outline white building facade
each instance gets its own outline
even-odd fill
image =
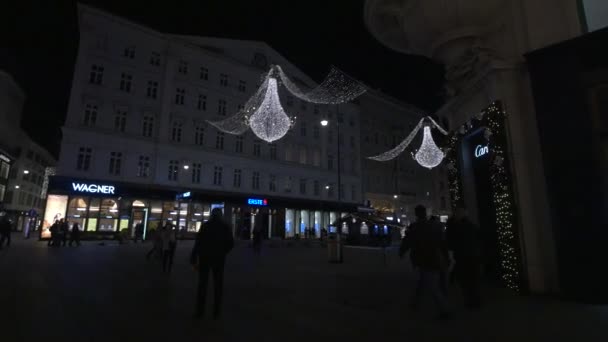
[[[278,64],[303,86],[311,87],[315,84],[265,43],[164,34],[88,6],[80,5],[78,9],[80,41],[57,172],[51,179],[44,228],[63,216],[89,233],[111,233],[121,230],[131,231],[135,223],[145,223],[146,230],[155,229],[163,222],[172,221],[184,231],[196,232],[213,206],[222,206],[227,219],[232,221],[236,234],[248,235],[256,220],[262,220],[269,237],[291,237],[308,234],[315,237],[342,213],[352,210],[362,200],[359,140],[360,123],[358,107],[354,105],[318,106],[281,93],[281,101],[287,113],[298,118],[286,137],[270,145],[248,132],[241,136],[226,134],[207,124],[207,120],[220,120],[235,114],[260,85],[262,75],[274,64]],[[112,194],[88,193],[76,189],[78,184],[112,185],[116,191]],[[332,128],[319,125],[322,118],[342,121],[340,138]],[[337,143],[341,144],[341,195],[337,193]],[[176,194],[190,192],[191,196],[181,202],[175,199]]]

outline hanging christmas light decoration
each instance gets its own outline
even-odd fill
[[[207,120],[208,123],[221,131],[229,134],[238,135],[245,133],[249,128],[249,117],[258,109],[265,98],[268,86],[271,71],[263,75],[262,82],[258,89],[248,100],[242,108],[234,115],[221,121],[211,121]]]
[[[419,121],[418,125],[414,129],[401,143],[391,150],[376,156],[368,157],[368,159],[382,162],[391,160],[395,158],[400,154],[407,148],[418,132],[422,126],[424,122],[424,118]]]
[[[368,157],[368,159],[379,161],[387,161],[391,160],[395,158],[399,155],[407,148],[421,128],[423,127],[425,119],[429,119],[432,125],[438,129],[442,134],[446,135],[449,133],[440,126],[430,117],[426,117],[421,119],[414,129],[410,133],[401,143],[391,150],[378,155],[372,157]],[[432,151],[436,152],[432,147],[443,153],[435,144],[430,135],[430,127],[426,126],[424,131],[423,144],[419,152],[423,154],[422,150],[430,152]],[[427,129],[429,133],[429,137],[426,136]],[[422,164],[422,166],[428,167]],[[442,161],[440,159],[439,163]]]
[[[249,118],[249,125],[256,136],[265,141],[270,143],[282,138],[292,126],[293,122],[283,109],[279,99],[276,78],[270,77],[268,81],[268,85],[265,96],[261,104]]]
[[[283,71],[279,65],[275,66],[282,83],[287,89],[291,93],[302,100],[318,104],[338,104],[348,102],[360,96],[366,91],[366,87],[358,81],[349,76],[343,72],[334,67],[325,78],[318,86],[307,92],[300,89]]]
[[[426,168],[431,169],[439,165],[445,156],[444,152],[438,148],[434,141],[432,137],[430,127],[426,125],[424,128],[422,145],[415,155],[416,161],[422,166]]]

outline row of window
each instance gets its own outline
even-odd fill
[[[97,64],[92,64],[89,80],[90,84],[103,85],[104,67]],[[132,93],[133,75],[125,72],[122,72],[119,87],[120,90],[128,93]],[[146,97],[152,99],[157,99],[159,94],[159,81],[150,80],[147,82]],[[174,105],[186,105],[188,102],[186,89],[182,87],[176,87],[174,101]],[[207,111],[207,95],[199,92],[195,96],[196,109],[202,111]],[[227,101],[224,99],[218,99],[217,114],[223,116],[227,115]],[[220,85],[224,86],[228,86],[228,75],[224,74],[220,74]],[[246,81],[240,80],[238,84],[239,91],[246,92]],[[288,95],[286,101],[286,106],[293,106],[294,99],[292,95]],[[339,123],[344,123],[344,113],[338,113],[337,118]],[[307,102],[301,100],[300,104],[301,110],[307,110]],[[314,114],[319,114],[320,110],[319,105],[314,105],[313,110]],[[349,123],[352,128],[356,124],[352,115],[349,119]],[[206,69],[201,75],[207,75],[209,70]],[[242,103],[236,108],[239,110],[243,108]]]
[[[90,69],[89,78],[89,84],[100,85],[104,84],[104,79],[105,67],[100,64],[92,64]],[[132,91],[132,86],[134,78],[132,73],[122,71],[119,86],[119,90],[129,93]],[[153,99],[157,98],[159,85],[158,81],[150,80],[147,84],[146,96]],[[219,84],[222,87],[229,87],[229,78],[227,74],[220,73]],[[243,93],[247,91],[247,82],[243,80],[239,80],[236,88],[238,91]],[[207,68],[201,66],[200,71],[200,80],[208,80],[208,76],[209,72]],[[181,74],[186,74],[188,70],[187,65],[182,65],[183,61],[179,65],[178,72]]]
[[[113,127],[115,131],[124,133],[126,131],[127,117],[127,111],[124,107],[120,107],[115,110],[113,123]],[[85,105],[83,120],[83,125],[90,127],[94,127],[97,123],[98,113],[98,109],[97,105],[89,103]],[[141,135],[145,137],[152,137],[154,132],[154,116],[145,115],[141,123]],[[171,142],[182,142],[183,134],[183,123],[180,121],[174,121],[171,128],[170,135]],[[194,126],[194,144],[204,146],[205,128],[203,124]],[[217,131],[216,138],[215,149],[224,150],[224,133]],[[237,142],[236,153],[242,153],[243,137],[241,136],[236,138]],[[305,137],[307,133],[307,126],[305,122],[300,122],[300,136]],[[320,138],[320,130],[318,125],[313,125],[313,137],[316,139]],[[350,136],[349,144],[351,148],[356,149],[356,136]],[[334,134],[331,129],[327,135],[328,143],[333,143],[334,139]],[[260,156],[260,147],[255,145],[260,143],[256,142],[254,145],[254,155]],[[344,146],[344,136],[340,133],[338,140],[340,145]],[[276,150],[274,156],[271,149],[271,159],[276,159]]]
[[[76,170],[85,171],[91,170],[92,148],[88,147],[80,147],[76,161]],[[108,173],[111,175],[121,175],[121,171],[123,156],[122,152],[110,152],[108,163]],[[150,157],[140,157],[138,167],[137,177],[149,177]],[[306,160],[306,148],[300,151],[301,158],[297,162],[304,164],[311,164],[320,168],[320,156],[316,152],[312,161]],[[244,140],[242,136],[236,138],[235,153],[243,153]],[[334,170],[336,161],[333,154],[329,153],[327,156],[327,170]],[[218,132],[216,138],[216,149],[223,149],[224,145],[224,133]],[[256,157],[261,157],[261,144],[258,140],[253,143],[253,155]],[[274,144],[269,144],[269,154],[271,160],[277,160],[277,146]],[[350,170],[357,175],[357,158],[351,158]],[[286,152],[286,161],[292,161],[290,155],[292,151],[289,147]],[[202,132],[196,136],[196,139],[202,139]],[[348,168],[343,165],[343,172],[347,173]],[[42,181],[41,175],[38,180]]]
[[[41,208],[44,200],[38,196],[28,192],[25,188],[21,189],[18,189],[7,191],[4,197],[3,204],[8,205],[12,204],[14,205],[25,206],[29,208]]]
[[[172,181],[179,181],[180,173],[181,168],[190,173],[190,180],[192,184],[200,184],[203,167],[202,163],[192,163],[188,165],[180,165],[180,161],[176,160],[170,160],[168,164],[167,173],[167,180]],[[123,156],[121,152],[110,152],[108,167],[109,174],[114,175],[121,175],[122,159]],[[79,170],[89,170],[91,166],[91,157],[92,153],[91,148],[80,148],[76,168]],[[137,177],[149,177],[151,165],[149,156],[139,156],[137,167]],[[212,184],[219,186],[224,185],[224,168],[221,166],[214,166],[213,171]],[[241,189],[243,176],[243,169],[233,169],[232,187]],[[251,172],[251,189],[256,190],[261,190],[261,177],[258,171]],[[270,173],[268,181],[268,192],[279,192],[277,185],[277,176]],[[292,178],[288,176],[285,180],[283,191],[287,193],[292,192]],[[300,181],[299,193],[303,195],[307,194],[307,188],[308,180],[303,178]],[[320,196],[320,182],[317,180],[313,180],[313,195]],[[333,197],[333,186],[327,186],[328,193],[328,197]],[[352,199],[356,200],[356,186],[352,185]]]

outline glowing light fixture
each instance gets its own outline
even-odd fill
[[[419,164],[427,169],[431,169],[439,165],[445,156],[445,153],[439,149],[433,140],[433,136],[431,134],[431,128],[428,126],[424,126],[424,135],[422,139],[422,144],[416,153],[414,157]]]
[[[279,99],[276,78],[270,77],[268,80],[268,87],[264,98],[259,108],[258,107],[249,119],[249,124],[254,134],[259,138],[270,143],[280,139],[287,134],[293,123],[282,107]]]
[[[29,174],[30,173],[29,170],[24,170],[23,173],[25,174]]]
[[[329,122],[327,121],[329,120],[323,120],[319,123],[323,126],[327,126]]]

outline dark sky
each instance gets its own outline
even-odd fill
[[[422,57],[399,54],[384,47],[368,33],[363,23],[363,0],[282,0],[274,1],[252,0],[201,0],[187,1],[113,0],[103,1],[89,0],[83,2],[135,21],[157,30],[170,33],[265,41],[316,80],[320,81],[333,64],[372,87],[381,89],[392,96],[430,111],[441,105],[441,83],[444,68]],[[78,39],[76,16],[76,1],[58,0],[23,0],[3,8],[3,22],[9,23],[10,30],[5,30],[0,58],[0,67],[12,74],[27,94],[23,125],[32,137],[56,153],[59,145],[60,130],[66,111]]]

